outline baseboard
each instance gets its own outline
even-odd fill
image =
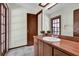
[[[24,45],[20,46],[11,48],[7,49],[10,50],[22,47],[26,46],[30,46],[28,45]]]

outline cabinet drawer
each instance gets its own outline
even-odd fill
[[[54,56],[70,56],[68,55],[67,54],[60,51],[56,49],[54,49]]]

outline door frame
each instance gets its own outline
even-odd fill
[[[74,35],[76,34],[75,31],[75,12],[78,11],[79,11],[79,9],[75,9],[73,12],[73,36],[78,37],[79,37],[78,35]]]
[[[36,35],[38,35],[38,18],[36,14],[27,13],[27,45],[29,46],[28,40],[29,42],[28,37],[28,23],[29,25],[28,20],[28,15],[36,15],[36,25],[37,23],[36,30]]]
[[[37,30],[36,32],[38,36],[38,15],[43,12],[42,11],[41,9],[40,11],[33,15],[36,15],[36,20],[37,18],[36,24],[37,22],[37,28],[36,26]],[[27,46],[28,44],[28,18],[27,20]],[[28,14],[32,14],[31,13],[27,13],[27,18],[28,16]],[[41,22],[42,24],[42,21]],[[41,29],[42,29],[42,28],[41,27]]]
[[[5,42],[4,40],[5,46],[5,50],[2,50],[5,52],[2,53],[0,52],[1,53],[0,55],[3,55],[1,56],[5,55],[6,52],[8,52],[9,46],[9,8],[7,3],[0,3],[0,14],[1,14],[1,4],[4,8],[5,10],[5,18],[4,16],[5,20],[5,25],[4,23],[5,29]],[[1,39],[0,40],[0,50],[1,52],[1,47],[2,49],[1,45],[4,43],[1,43]],[[0,31],[0,38],[1,38],[1,34],[2,36],[1,29],[0,28]],[[2,18],[1,17],[0,15],[0,18],[1,20],[0,23],[1,24]],[[0,24],[0,27],[1,28],[1,26]]]

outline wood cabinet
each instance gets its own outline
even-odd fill
[[[49,45],[40,40],[36,39],[34,39],[34,52],[35,56],[52,56],[52,47]]]
[[[57,49],[53,46],[47,43],[42,40],[34,38],[34,50],[35,56],[69,56],[69,55]]]
[[[77,41],[79,38],[75,37],[69,37],[65,36],[64,38],[62,35],[61,39],[59,36],[59,38],[62,40],[58,42],[54,42],[43,40],[43,37],[41,36],[35,36],[34,39],[34,44],[35,48],[34,46],[35,53],[38,53],[37,56],[41,56],[39,55],[46,56],[79,56],[79,46],[78,48],[79,44],[79,41]],[[77,39],[76,40],[76,41],[73,40]],[[37,45],[36,43],[37,41]],[[70,39],[71,39],[71,40],[70,41]],[[40,48],[40,46],[41,46],[41,47]]]
[[[53,50],[51,46],[45,43],[44,43],[43,47],[44,45],[44,47],[43,51],[44,49],[43,53],[45,54],[42,55],[47,56],[52,56],[53,52],[52,53]]]
[[[35,39],[34,40],[34,55],[37,56],[39,55],[39,51],[38,53],[39,49],[39,44],[38,46],[39,40]]]
[[[43,56],[43,46],[44,48],[43,44],[45,44],[43,42],[39,40],[39,56]]]

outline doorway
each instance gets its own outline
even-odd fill
[[[27,45],[33,45],[34,43],[33,35],[34,36],[36,36],[38,33],[37,34],[38,30],[38,24],[37,15],[33,14],[27,13]]]
[[[74,30],[73,35],[79,37],[79,9],[75,10],[74,11],[74,26],[73,24],[74,29],[73,32]]]

